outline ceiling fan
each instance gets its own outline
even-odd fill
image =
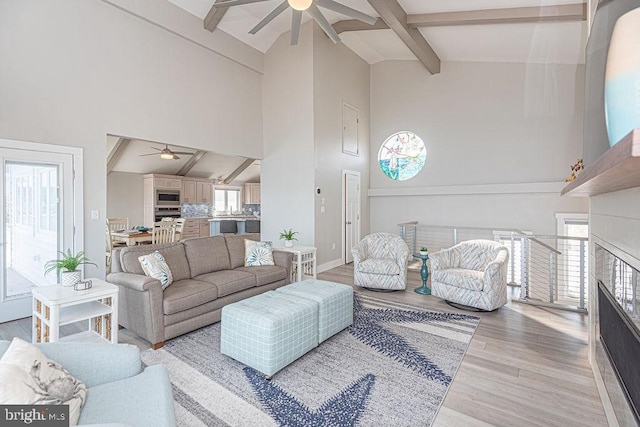
[[[292,24],[290,45],[297,45],[301,25],[302,13],[307,11],[334,43],[340,42],[340,38],[332,26],[318,8],[319,6],[371,25],[378,19],[332,0],[285,0],[264,18],[253,28],[248,33],[255,34],[289,7],[292,9]],[[235,6],[268,1],[270,0],[230,0],[222,2],[218,0],[213,6],[218,8]]]
[[[194,153],[187,152],[173,151],[169,148],[166,144],[164,149],[160,149],[155,147],[151,147],[149,148],[159,151],[156,153],[142,154],[139,156],[145,156],[160,155],[161,158],[165,160],[177,160],[181,158],[177,154],[184,155],[193,155]]]

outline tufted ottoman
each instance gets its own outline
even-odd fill
[[[277,289],[276,293],[283,293],[315,301],[319,304],[318,320],[319,342],[322,342],[349,326],[353,323],[353,287],[346,285],[327,281],[312,279],[308,279],[303,281],[294,283]]]
[[[221,353],[255,369],[269,377],[318,345],[318,304],[314,301],[274,291],[270,291],[223,307],[221,323]]]

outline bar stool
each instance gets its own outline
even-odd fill
[[[220,233],[224,235],[227,234],[236,234],[237,232],[237,224],[235,220],[221,220],[220,223]]]

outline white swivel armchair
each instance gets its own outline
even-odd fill
[[[352,253],[354,260],[354,285],[370,289],[401,290],[406,288],[407,272],[407,266],[410,253],[408,246],[400,236],[388,233],[375,233],[365,237],[362,241],[352,248]]]
[[[460,243],[448,249],[430,254],[431,266],[431,279],[432,295],[442,298],[448,302],[478,309],[484,311],[493,311],[507,303],[507,269],[509,258],[508,249],[498,242],[487,240],[468,240]]]

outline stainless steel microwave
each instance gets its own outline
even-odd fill
[[[180,190],[156,189],[155,198],[155,202],[156,206],[180,206]]]

